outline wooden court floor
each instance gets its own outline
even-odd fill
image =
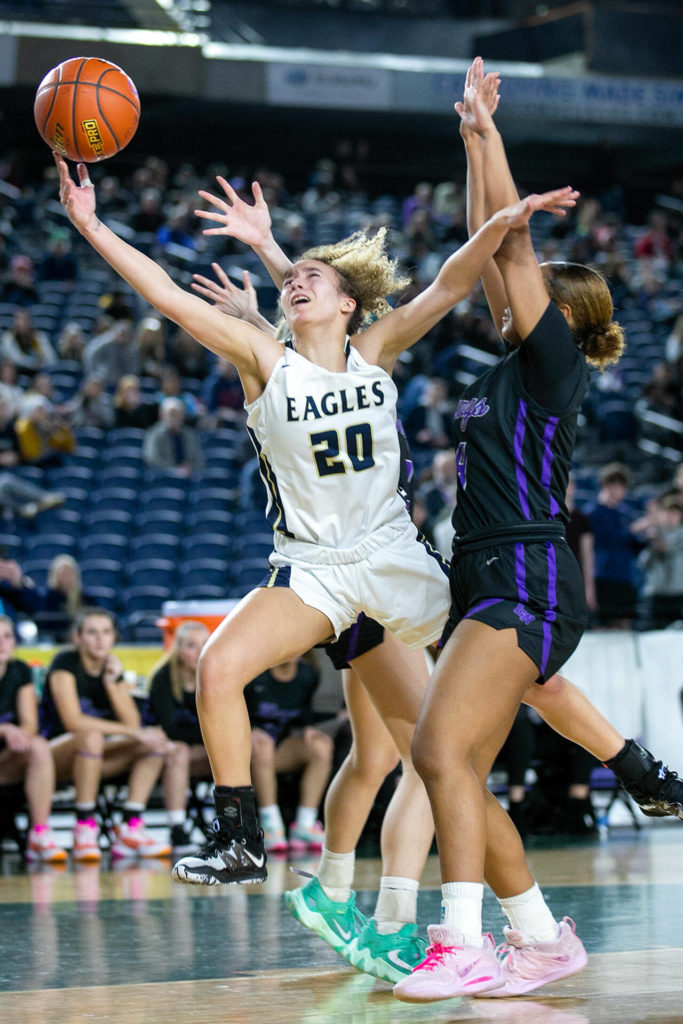
[[[614,828],[607,839],[545,842],[529,849],[531,865],[556,916],[571,915],[590,955],[588,967],[578,975],[517,1000],[451,1000],[422,1007],[399,1003],[391,995],[391,986],[355,972],[327,946],[290,917],[281,893],[301,883],[287,859],[271,859],[269,880],[261,886],[204,889],[177,885],[169,879],[169,862],[73,867],[27,872],[13,855],[4,855],[0,867],[0,1024],[297,1024],[409,1024],[413,1022],[501,1022],[505,1024],[683,1024],[683,823],[669,821],[636,831]],[[418,904],[421,926],[439,919],[438,865],[433,857],[426,870]],[[357,863],[358,905],[369,914],[375,903],[379,861],[364,858]],[[500,942],[503,922],[495,901],[487,895],[484,922]],[[316,861],[297,861],[295,867],[313,871]]]

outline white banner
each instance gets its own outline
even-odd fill
[[[268,63],[266,70],[266,99],[270,104],[306,107],[352,109],[390,109],[392,73],[383,69],[310,64]]]

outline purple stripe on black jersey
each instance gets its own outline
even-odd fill
[[[481,602],[468,611],[463,617],[465,619],[470,617],[484,609],[502,602],[503,598],[490,598],[492,599],[487,599]]]
[[[544,451],[541,476],[541,483],[547,490],[550,486],[551,476],[551,470],[553,458],[552,442],[559,421],[557,417],[550,417],[545,427],[543,440],[544,446]]]
[[[524,604],[528,599],[528,594],[525,584],[526,575],[525,562],[525,548],[523,543],[515,543],[515,580],[517,587],[519,600]]]
[[[545,613],[545,620],[543,624],[543,643],[540,670],[544,674],[549,658],[552,641],[552,630],[551,623],[556,620],[557,590],[557,564],[555,546],[550,542],[546,542],[548,578],[547,585],[547,597],[548,607]]]
[[[514,453],[518,491],[518,496],[522,511],[526,519],[530,519],[530,513],[528,501],[528,491],[526,473],[524,465],[523,450],[527,411],[526,403],[520,399],[514,437]]]

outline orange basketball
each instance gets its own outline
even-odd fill
[[[135,85],[122,69],[110,62],[97,58],[76,57],[63,62],[48,72],[37,89],[34,105],[34,117],[39,133],[50,148],[75,161],[96,162],[113,156],[127,145],[133,137],[139,123],[140,103]]]

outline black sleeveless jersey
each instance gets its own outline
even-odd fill
[[[457,537],[464,538],[472,531],[496,527],[515,529],[527,522],[568,522],[565,495],[575,442],[578,412],[587,388],[588,372],[583,354],[576,345],[566,320],[554,303],[550,304],[522,347],[510,352],[466,389],[460,399],[455,414],[455,438],[458,479],[457,503],[451,520]],[[570,384],[570,390],[559,391],[567,397],[558,409],[541,404],[547,393],[529,393],[527,365],[530,358],[551,380],[555,367],[562,367],[560,384]]]

